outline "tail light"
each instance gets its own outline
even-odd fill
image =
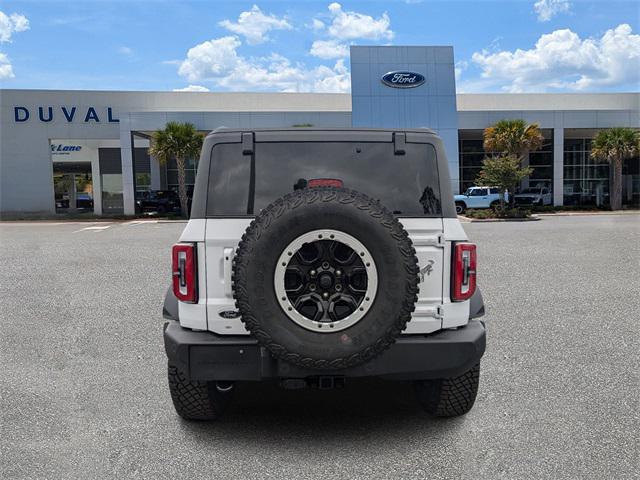
[[[173,246],[172,253],[172,264],[173,292],[178,300],[189,303],[197,303],[198,298],[197,287],[197,268],[196,245],[188,243],[178,243]]]
[[[469,299],[474,293],[476,289],[476,268],[477,262],[476,249],[476,245],[471,243],[455,243],[453,253],[453,263],[452,267],[453,273],[452,278],[451,297],[452,301],[463,301]]]

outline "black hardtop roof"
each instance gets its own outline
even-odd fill
[[[404,154],[404,144],[427,143],[435,148],[443,217],[456,218],[449,175],[449,167],[442,140],[433,130],[426,128],[370,128],[354,127],[348,128],[306,127],[254,128],[229,128],[221,127],[209,133],[203,146],[194,191],[191,218],[206,218],[210,170],[214,149],[217,144],[242,143],[242,155],[255,153],[254,144],[268,143],[325,142],[369,142],[394,143],[394,154],[400,155]]]
[[[285,132],[289,133],[296,132],[302,134],[310,132],[351,132],[355,133],[362,132],[385,133],[403,132],[404,133],[417,133],[438,136],[435,132],[428,128],[408,128],[404,129],[400,128],[375,128],[353,127],[291,127],[269,128],[239,128],[219,127],[209,133],[207,136],[210,136],[218,134],[235,133],[262,132],[267,132],[271,133],[280,132]]]

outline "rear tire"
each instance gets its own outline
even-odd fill
[[[414,384],[418,400],[422,407],[429,414],[438,417],[453,417],[463,415],[470,411],[474,404],[478,389],[479,384],[480,364],[476,364],[473,368],[459,376],[450,378],[442,379],[418,381]]]
[[[501,206],[499,201],[495,201],[490,204],[490,208],[494,211],[497,212],[501,212],[502,210]]]
[[[214,420],[220,417],[230,402],[232,395],[232,389],[228,391],[224,392],[219,391],[215,382],[205,382],[187,379],[186,375],[169,361],[168,366],[168,382],[172,400],[176,411],[180,417],[186,420]]]

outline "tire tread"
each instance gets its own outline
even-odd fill
[[[240,240],[232,266],[232,285],[233,295],[245,326],[275,357],[305,368],[318,369],[344,369],[364,363],[379,355],[391,346],[406,327],[418,299],[419,268],[416,253],[408,234],[396,217],[379,202],[359,192],[343,188],[320,187],[292,192],[277,200],[264,209],[251,223]],[[375,344],[364,348],[358,352],[345,357],[334,359],[313,358],[289,351],[282,345],[277,344],[256,319],[247,294],[247,279],[246,270],[249,256],[255,244],[272,222],[288,211],[293,210],[305,204],[310,204],[318,202],[336,202],[351,206],[367,213],[386,229],[395,240],[407,273],[401,311],[396,320]]]
[[[216,391],[214,386],[209,382],[205,382],[193,380],[189,380],[184,373],[174,365],[170,363],[168,365],[168,380],[171,396],[176,412],[183,418],[187,420],[213,420],[219,417],[223,412],[228,402],[229,394],[225,394]]]
[[[433,380],[420,381],[416,382],[416,391],[418,399],[425,411],[430,414],[439,417],[448,417],[459,416],[467,413],[473,406],[478,392],[480,371],[480,365],[478,364],[460,376],[450,378]]]

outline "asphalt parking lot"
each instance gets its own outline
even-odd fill
[[[482,365],[480,392],[474,409],[463,418],[436,421],[421,412],[408,385],[376,381],[352,382],[342,391],[283,391],[267,385],[240,385],[234,406],[219,423],[185,423],[174,413],[168,393],[162,337],[161,305],[168,282],[170,245],[178,238],[184,223],[0,224],[0,309],[2,320],[0,343],[0,458],[2,478],[342,478],[638,478],[639,447],[640,215],[546,217],[539,222],[465,223],[464,228],[479,247],[479,280],[487,305],[488,349]]]

